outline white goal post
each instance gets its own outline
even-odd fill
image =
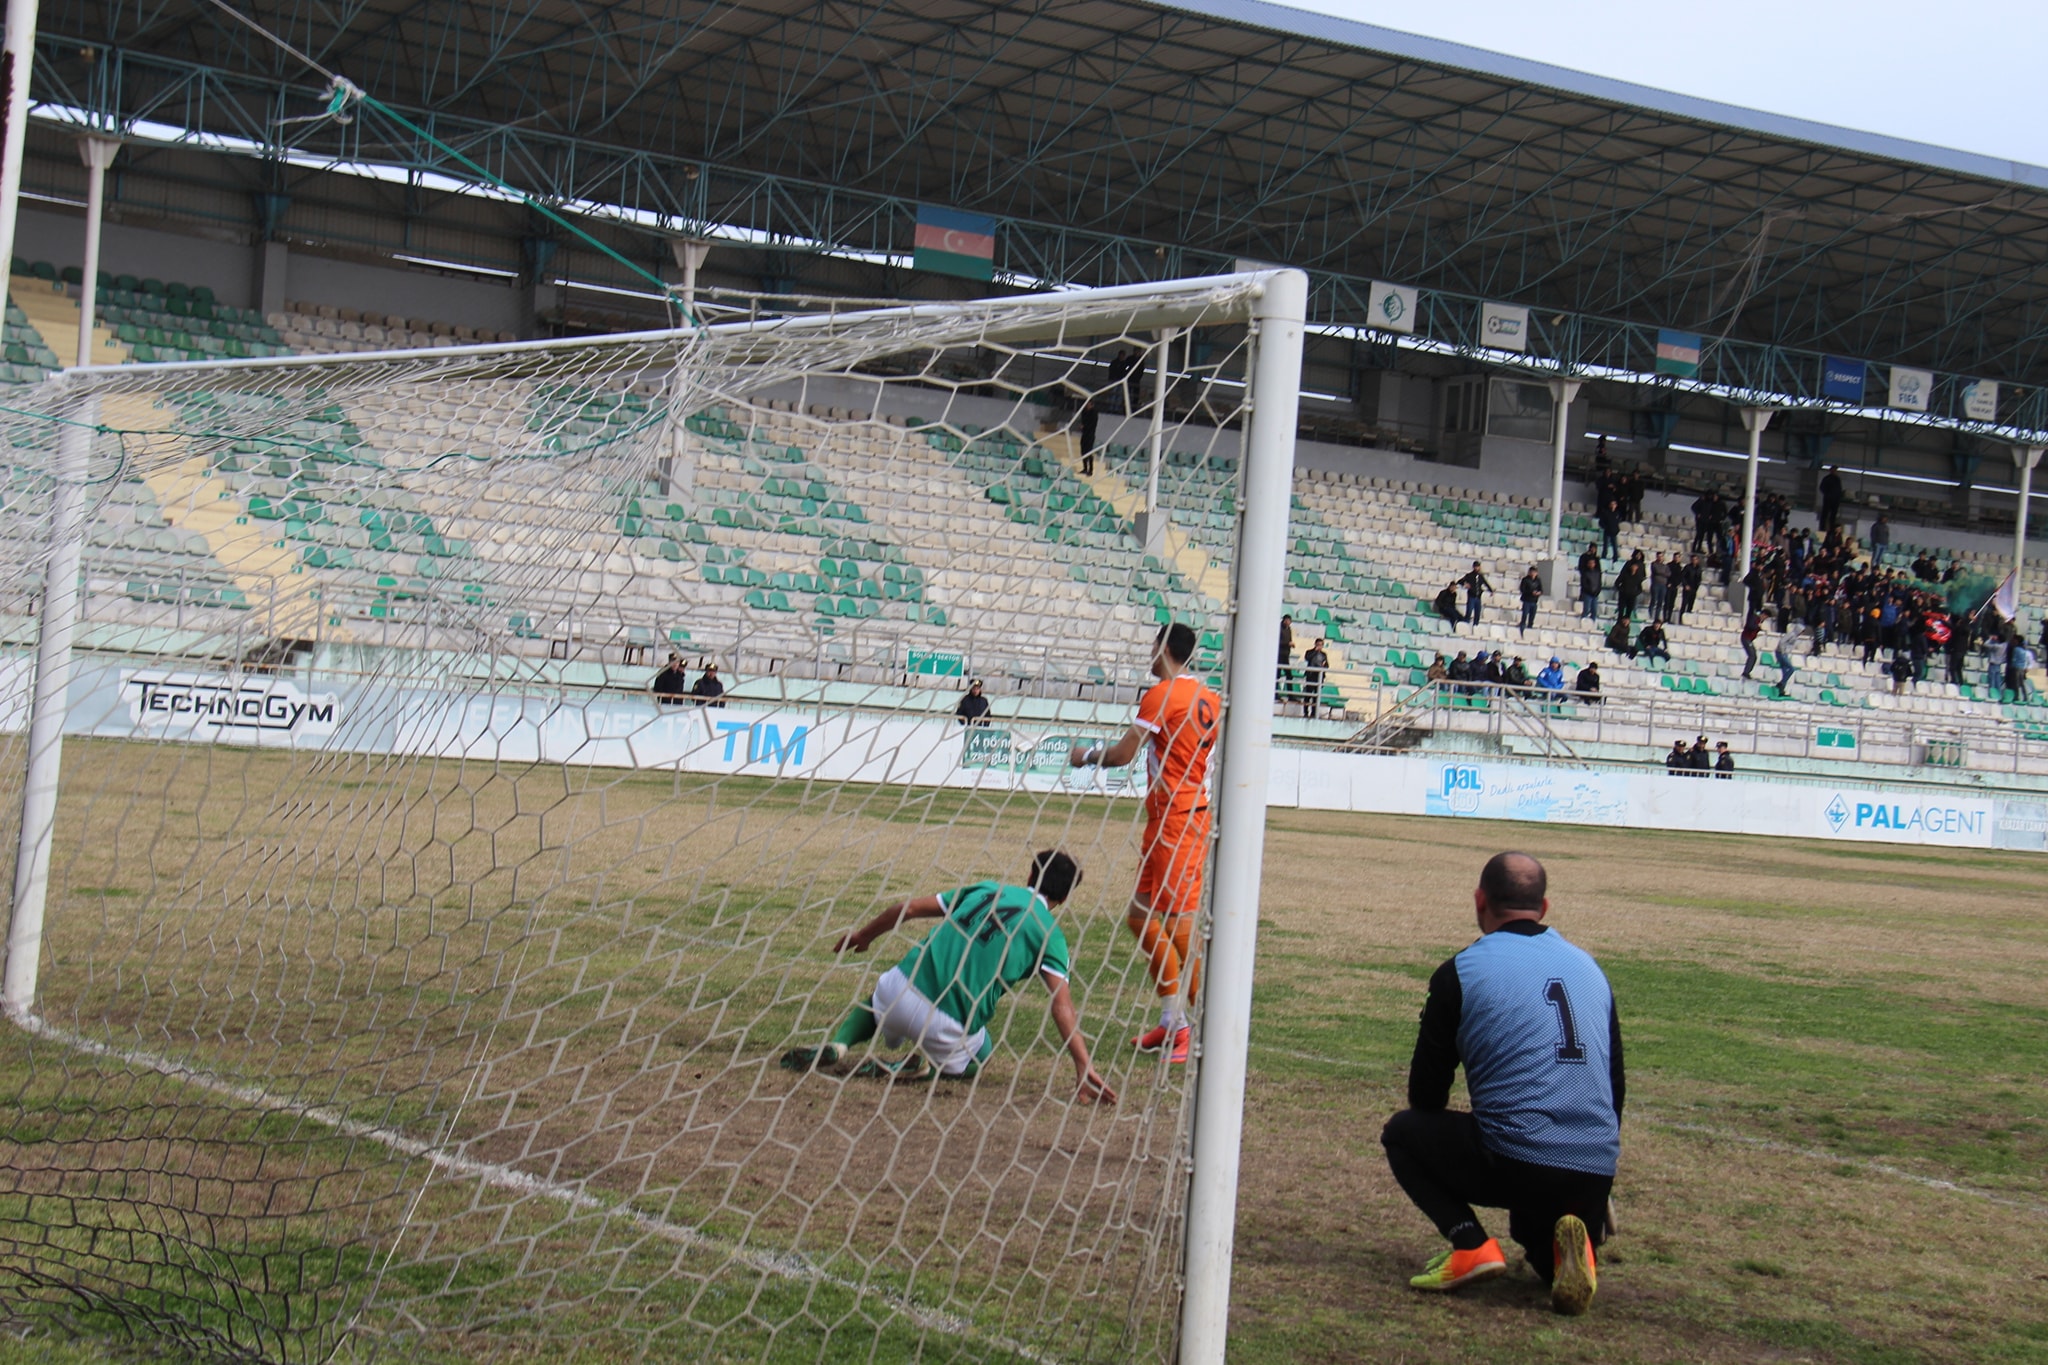
[[[21,1043],[0,1065],[17,1175],[0,1189],[0,1297],[114,1321],[205,1356],[313,1361],[484,1334],[561,1332],[643,1360],[843,1347],[945,1358],[1224,1360],[1264,829],[1308,281],[1299,271],[1272,272],[954,303],[730,316],[676,332],[389,353],[70,370],[0,408],[14,460],[0,560],[0,798],[19,805],[2,1002]],[[1019,874],[1039,845],[1071,851],[1089,874],[1065,908],[1082,1028],[1125,1100],[1111,1113],[1073,1104],[1040,1003],[1022,986],[989,1025],[998,1061],[955,1089],[777,1073],[774,1056],[827,1028],[915,936],[908,924],[871,967],[830,947],[883,902]],[[1190,623],[1224,702],[1191,1064],[1128,1058],[1122,1032],[1155,1004],[1143,957],[1123,931],[1143,774],[1065,771],[1066,742],[1121,733],[1142,688],[1154,629]],[[993,722],[956,723],[951,701],[972,672],[998,694]]]

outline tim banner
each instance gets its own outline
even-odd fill
[[[1986,380],[1973,380],[1963,386],[1961,392],[1961,405],[1964,416],[1970,420],[1992,422],[1997,420],[1999,388],[1998,382]]]

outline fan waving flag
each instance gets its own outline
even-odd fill
[[[2005,578],[1991,597],[1990,602],[1999,615],[2008,621],[2016,621],[2019,611],[2018,586],[2015,572],[2009,571]]]
[[[991,281],[993,274],[994,234],[996,224],[993,218],[937,207],[921,205],[918,210],[915,232],[914,268],[983,281]]]

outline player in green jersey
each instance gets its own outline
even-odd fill
[[[785,1068],[798,1071],[838,1067],[849,1050],[880,1033],[889,1045],[913,1044],[916,1050],[901,1063],[865,1062],[855,1075],[892,1075],[900,1079],[971,1078],[992,1050],[987,1024],[1003,994],[1035,975],[1049,988],[1051,1016],[1075,1065],[1079,1100],[1114,1104],[1116,1095],[1093,1067],[1068,986],[1070,950],[1052,913],[1081,881],[1081,871],[1069,855],[1048,849],[1035,855],[1024,887],[990,881],[897,903],[836,942],[834,952],[864,952],[870,944],[909,919],[937,919],[942,922],[880,979],[869,1001],[856,1005],[823,1046],[794,1048],[780,1059]]]

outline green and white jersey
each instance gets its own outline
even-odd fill
[[[1004,993],[1043,970],[1065,979],[1070,973],[1068,945],[1043,896],[1028,888],[986,881],[939,895],[947,917],[899,963],[899,969],[918,992],[971,1033],[984,1028]]]

